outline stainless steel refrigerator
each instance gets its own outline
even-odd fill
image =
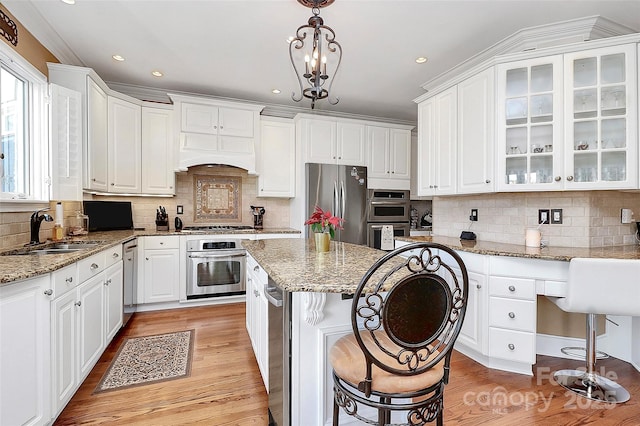
[[[349,243],[367,245],[367,171],[366,167],[310,163],[306,167],[307,209],[307,219],[311,214],[317,205],[324,210],[330,210],[333,215],[344,218],[343,230],[336,230],[335,240]]]

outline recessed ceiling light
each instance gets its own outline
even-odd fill
[[[152,73],[151,74],[156,77],[162,77],[163,75],[163,73],[159,71],[155,70],[157,71],[152,71]]]
[[[121,62],[125,60],[125,58],[123,56],[119,55],[115,54],[117,55],[112,55],[112,58],[117,61],[120,61]]]
[[[71,5],[75,4],[75,0],[60,0],[64,3]]]
[[[279,94],[282,92],[278,89],[273,89],[272,92],[274,94]]]
[[[415,60],[416,63],[421,64],[426,63],[428,59],[427,57],[417,57]]]

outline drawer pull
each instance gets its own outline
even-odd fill
[[[72,283],[73,281],[73,277],[69,277],[64,280],[68,283]]]
[[[254,272],[258,272],[259,270],[259,266],[255,265],[253,269],[254,269]]]
[[[113,253],[112,256],[114,258],[118,258],[119,256],[119,254],[117,253]]]
[[[111,279],[106,280],[104,283],[106,286],[109,286],[110,282],[111,284]]]
[[[515,292],[516,288],[514,287],[516,286],[510,285],[508,288],[509,291],[514,292]]]
[[[515,313],[513,312],[509,312],[508,316],[512,319],[515,318]]]
[[[515,345],[513,344],[509,344],[508,347],[511,351],[515,350]]]
[[[100,266],[95,263],[93,263],[90,265],[90,269],[93,270],[100,268],[98,267]]]
[[[48,289],[44,291],[44,294],[47,296],[51,296],[53,294],[53,290],[52,289]]]

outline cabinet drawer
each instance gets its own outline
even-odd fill
[[[99,253],[78,261],[78,277],[79,283],[81,283],[103,271],[106,267],[106,262],[105,251]]]
[[[79,283],[77,264],[74,264],[60,269],[53,272],[52,275],[53,288],[54,292],[53,297],[58,297],[62,295],[68,291],[76,287]]]
[[[489,327],[489,356],[513,361],[535,363],[535,333],[507,330]]]
[[[509,298],[490,297],[489,304],[489,325],[508,329],[535,332],[536,326],[536,303],[533,301],[508,299]]]
[[[108,267],[116,263],[122,259],[122,245],[118,243],[118,245],[111,247],[103,252],[105,255],[105,260],[106,262],[105,267]]]
[[[490,295],[529,300],[535,300],[536,297],[535,280],[529,279],[508,277],[490,276]]]
[[[171,236],[153,236],[149,237],[144,237],[144,249],[175,249],[179,248],[179,238]]]

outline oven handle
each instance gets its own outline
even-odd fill
[[[244,253],[234,253],[232,254],[207,254],[199,255],[189,254],[188,257],[191,258],[217,258],[238,257],[244,257],[247,255]]]
[[[369,203],[372,205],[390,205],[405,206],[409,203],[406,201],[370,201]]]

